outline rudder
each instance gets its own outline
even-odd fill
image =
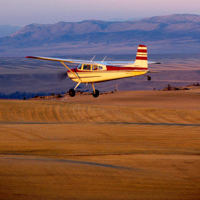
[[[134,67],[146,68],[148,71],[148,66],[147,51],[147,47],[144,45],[139,45],[138,48],[136,58],[134,65]]]

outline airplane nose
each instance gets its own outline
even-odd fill
[[[62,72],[58,74],[58,78],[61,80],[62,80],[68,77],[68,76],[67,72]]]

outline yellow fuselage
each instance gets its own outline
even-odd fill
[[[75,70],[77,69],[73,70],[74,73],[73,73],[69,71],[67,72],[70,79],[71,79],[75,82],[90,83],[100,82],[112,80],[118,79],[135,76],[142,75],[146,73],[147,73],[148,70],[136,70],[132,71],[126,70],[111,70],[87,71]]]

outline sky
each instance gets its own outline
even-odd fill
[[[0,0],[0,25],[4,25],[23,26],[33,23],[46,24],[51,24],[56,23],[60,21],[71,22],[79,22],[85,20],[94,19],[108,21],[114,19],[124,19],[126,20],[135,18],[135,19],[155,16],[159,16],[175,14],[196,14],[200,15],[200,0]]]

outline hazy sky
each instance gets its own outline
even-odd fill
[[[82,21],[88,19],[110,20],[116,18],[122,19],[139,18],[149,17],[161,15],[180,14],[186,13],[191,14],[200,14],[200,0],[0,0],[0,25],[8,25],[24,26],[28,24],[34,23],[51,24],[61,21],[72,22]]]

